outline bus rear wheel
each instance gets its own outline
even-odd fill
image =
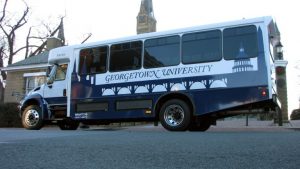
[[[207,122],[203,122],[205,123],[194,123],[190,125],[189,130],[190,131],[196,131],[203,132],[209,129],[211,124]]]
[[[78,126],[79,126],[79,122],[71,120],[72,119],[68,119],[64,120],[58,121],[58,125],[61,130],[77,130]]]
[[[173,99],[164,103],[160,110],[159,114],[159,118],[161,123],[164,128],[170,131],[183,131],[187,130],[190,124],[191,118],[191,114],[190,109],[186,102],[183,101],[178,99]]]

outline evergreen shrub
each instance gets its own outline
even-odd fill
[[[0,127],[22,127],[21,119],[19,115],[19,111],[17,107],[18,105],[18,103],[0,103]]]

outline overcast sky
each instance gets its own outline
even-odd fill
[[[284,47],[284,57],[289,61],[288,68],[289,112],[298,107],[298,100],[300,96],[300,88],[297,84],[300,80],[297,74],[300,75],[299,70],[295,70],[296,62],[300,63],[300,55],[297,49],[300,45],[299,41],[300,37],[298,33],[300,28],[299,18],[300,14],[299,6],[296,0],[288,0],[284,1],[274,0],[249,0],[245,1],[237,0],[211,0],[207,1],[201,0],[153,0],[154,10],[154,14],[157,20],[157,31],[167,30],[191,26],[208,24],[234,20],[245,18],[250,18],[264,16],[273,16],[277,23],[282,36],[282,43]],[[141,0],[47,0],[25,0],[31,8],[30,24],[38,23],[42,20],[54,21],[60,16],[66,16],[65,21],[65,32],[66,40],[69,45],[80,43],[83,39],[84,35],[88,33],[93,33],[92,37],[87,41],[90,42],[133,35],[136,34],[136,19],[139,9]],[[10,0],[10,10],[19,12],[25,8],[21,0]]]

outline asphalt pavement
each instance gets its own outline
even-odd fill
[[[0,168],[7,169],[23,168],[34,169],[60,169],[71,168],[73,169],[89,168],[113,169],[111,168],[132,169],[150,168],[157,169],[162,168],[166,169],[187,168],[197,169],[224,168],[252,168],[271,169],[275,168],[290,169],[298,169],[300,165],[299,157],[300,151],[300,131],[286,125],[282,127],[273,126],[265,127],[251,125],[242,127],[227,126],[229,122],[220,123],[212,127],[206,132],[170,132],[165,130],[160,126],[147,125],[126,127],[106,127],[93,126],[89,129],[81,129],[74,131],[62,131],[55,127],[46,127],[39,131],[31,131],[23,129],[0,129]]]

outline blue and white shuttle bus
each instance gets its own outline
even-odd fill
[[[50,51],[49,62],[53,68],[49,75],[47,83],[33,90],[22,100],[20,108],[24,127],[28,129],[39,129],[47,122],[57,122],[60,128],[72,130],[77,129],[80,121],[86,124],[108,124],[113,122],[134,121],[148,121],[161,122],[162,126],[171,131],[205,131],[220,118],[241,114],[247,111],[254,112],[271,112],[280,106],[276,94],[273,48],[276,41],[281,40],[273,34],[275,24],[271,17],[252,18],[229,22],[188,28],[163,32],[148,33],[125,38],[57,48]]]

